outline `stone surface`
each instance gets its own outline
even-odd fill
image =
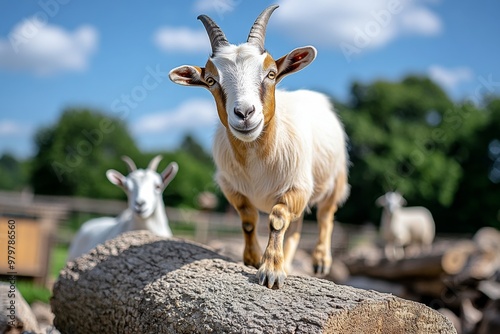
[[[69,263],[63,270],[55,286],[51,304],[55,317],[54,323],[60,333],[305,333],[456,333],[451,323],[442,315],[424,305],[377,292],[362,290],[307,276],[288,276],[283,289],[273,290],[259,285],[255,276],[256,270],[236,263],[202,246],[183,240],[159,238],[143,230],[124,234],[97,247],[89,253]]]

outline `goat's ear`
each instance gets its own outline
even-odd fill
[[[311,63],[315,58],[317,53],[316,49],[312,46],[307,46],[292,50],[290,53],[278,59],[276,62],[278,69],[277,83],[287,75],[298,71],[304,68]]]
[[[177,163],[175,162],[171,162],[163,171],[161,174],[163,182],[163,188],[166,188],[176,175],[178,171],[179,168]]]
[[[196,66],[185,65],[175,68],[170,71],[169,76],[170,80],[177,84],[189,86],[198,86],[208,88],[208,86],[202,78],[202,74],[204,69]]]
[[[385,195],[380,196],[377,200],[375,201],[376,205],[382,207],[386,205],[386,202]]]
[[[113,169],[111,169],[106,172],[106,175],[109,181],[113,184],[118,186],[122,188],[125,188],[125,185],[126,177],[124,176],[119,172]]]

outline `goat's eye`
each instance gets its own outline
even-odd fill
[[[161,190],[162,186],[161,184],[156,184],[155,187],[156,190]]]
[[[267,76],[269,79],[274,80],[276,77],[276,72],[274,71],[270,71],[267,75]]]
[[[208,85],[209,86],[213,86],[215,83],[215,79],[211,78],[213,77],[207,77],[209,78],[205,78],[207,79],[205,80]]]

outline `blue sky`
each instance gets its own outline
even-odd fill
[[[429,75],[443,86],[454,99],[475,98],[486,92],[500,93],[500,45],[498,38],[500,31],[500,3],[495,0],[466,1],[462,0],[310,0],[306,1],[288,0],[262,1],[224,0],[126,1],[64,0],[12,1],[0,2],[0,153],[10,152],[23,159],[34,154],[33,136],[38,128],[54,124],[64,108],[78,106],[95,108],[121,118],[126,122],[138,144],[143,151],[172,149],[178,145],[185,134],[191,133],[209,149],[217,118],[211,95],[201,88],[182,87],[171,83],[167,76],[169,70],[182,64],[203,65],[210,51],[207,37],[202,25],[196,18],[200,14],[209,14],[221,27],[231,43],[243,43],[254,20],[266,6],[276,3],[281,6],[273,15],[268,26],[266,46],[275,59],[300,46],[313,45],[318,49],[318,58],[306,69],[288,77],[280,84],[281,88],[290,89],[309,88],[326,92],[342,100],[348,100],[349,85],[355,80],[368,83],[377,79],[397,80],[410,73]]]

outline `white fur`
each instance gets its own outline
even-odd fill
[[[435,236],[435,224],[432,215],[429,210],[423,207],[402,207],[406,202],[400,194],[395,192],[389,192],[377,199],[377,204],[384,207],[381,222],[381,229],[382,235],[386,243],[385,251],[386,255],[389,259],[398,259],[405,256],[405,252],[404,248],[409,246],[414,248],[415,255],[419,253],[423,250],[429,251]]]
[[[237,137],[244,141],[253,141],[263,127],[263,108],[259,94],[259,87],[264,78],[267,74],[263,68],[263,64],[266,54],[262,54],[255,46],[247,44],[243,44],[239,46],[231,45],[223,47],[217,51],[217,55],[212,59],[215,66],[217,67],[219,76],[219,83],[223,87],[227,97],[226,105],[226,109],[231,132]],[[234,108],[239,108],[244,110],[255,106],[255,111],[251,118],[246,123],[237,117],[234,112]],[[246,126],[251,129],[256,127],[255,135],[249,136],[243,135],[235,130]]]
[[[67,261],[72,260],[81,255],[89,251],[99,244],[101,244],[127,231],[140,230],[148,230],[160,236],[167,237],[171,237],[172,233],[168,223],[168,219],[165,212],[165,206],[162,197],[162,193],[168,184],[176,175],[178,168],[177,163],[170,163],[161,175],[155,171],[148,169],[144,170],[140,169],[133,171],[126,177],[113,170],[108,170],[107,176],[110,181],[124,189],[127,194],[129,207],[117,217],[105,217],[93,219],[84,223],[76,235],[71,244]]]
[[[220,125],[217,131],[213,147],[214,159],[218,168],[216,177],[219,182],[229,183],[237,191],[245,195],[259,210],[269,213],[278,197],[290,189],[295,188],[307,191],[310,205],[313,205],[331,193],[334,189],[335,179],[339,172],[346,172],[345,134],[343,128],[332,109],[328,98],[322,94],[306,90],[302,90],[291,92],[276,90],[276,112],[274,118],[277,128],[277,135],[274,143],[269,143],[272,147],[272,152],[267,161],[256,158],[257,152],[249,146],[247,153],[247,166],[243,167],[235,161],[224,126]],[[314,178],[315,171],[318,175],[325,175],[320,185]],[[346,187],[344,198],[348,195]]]

